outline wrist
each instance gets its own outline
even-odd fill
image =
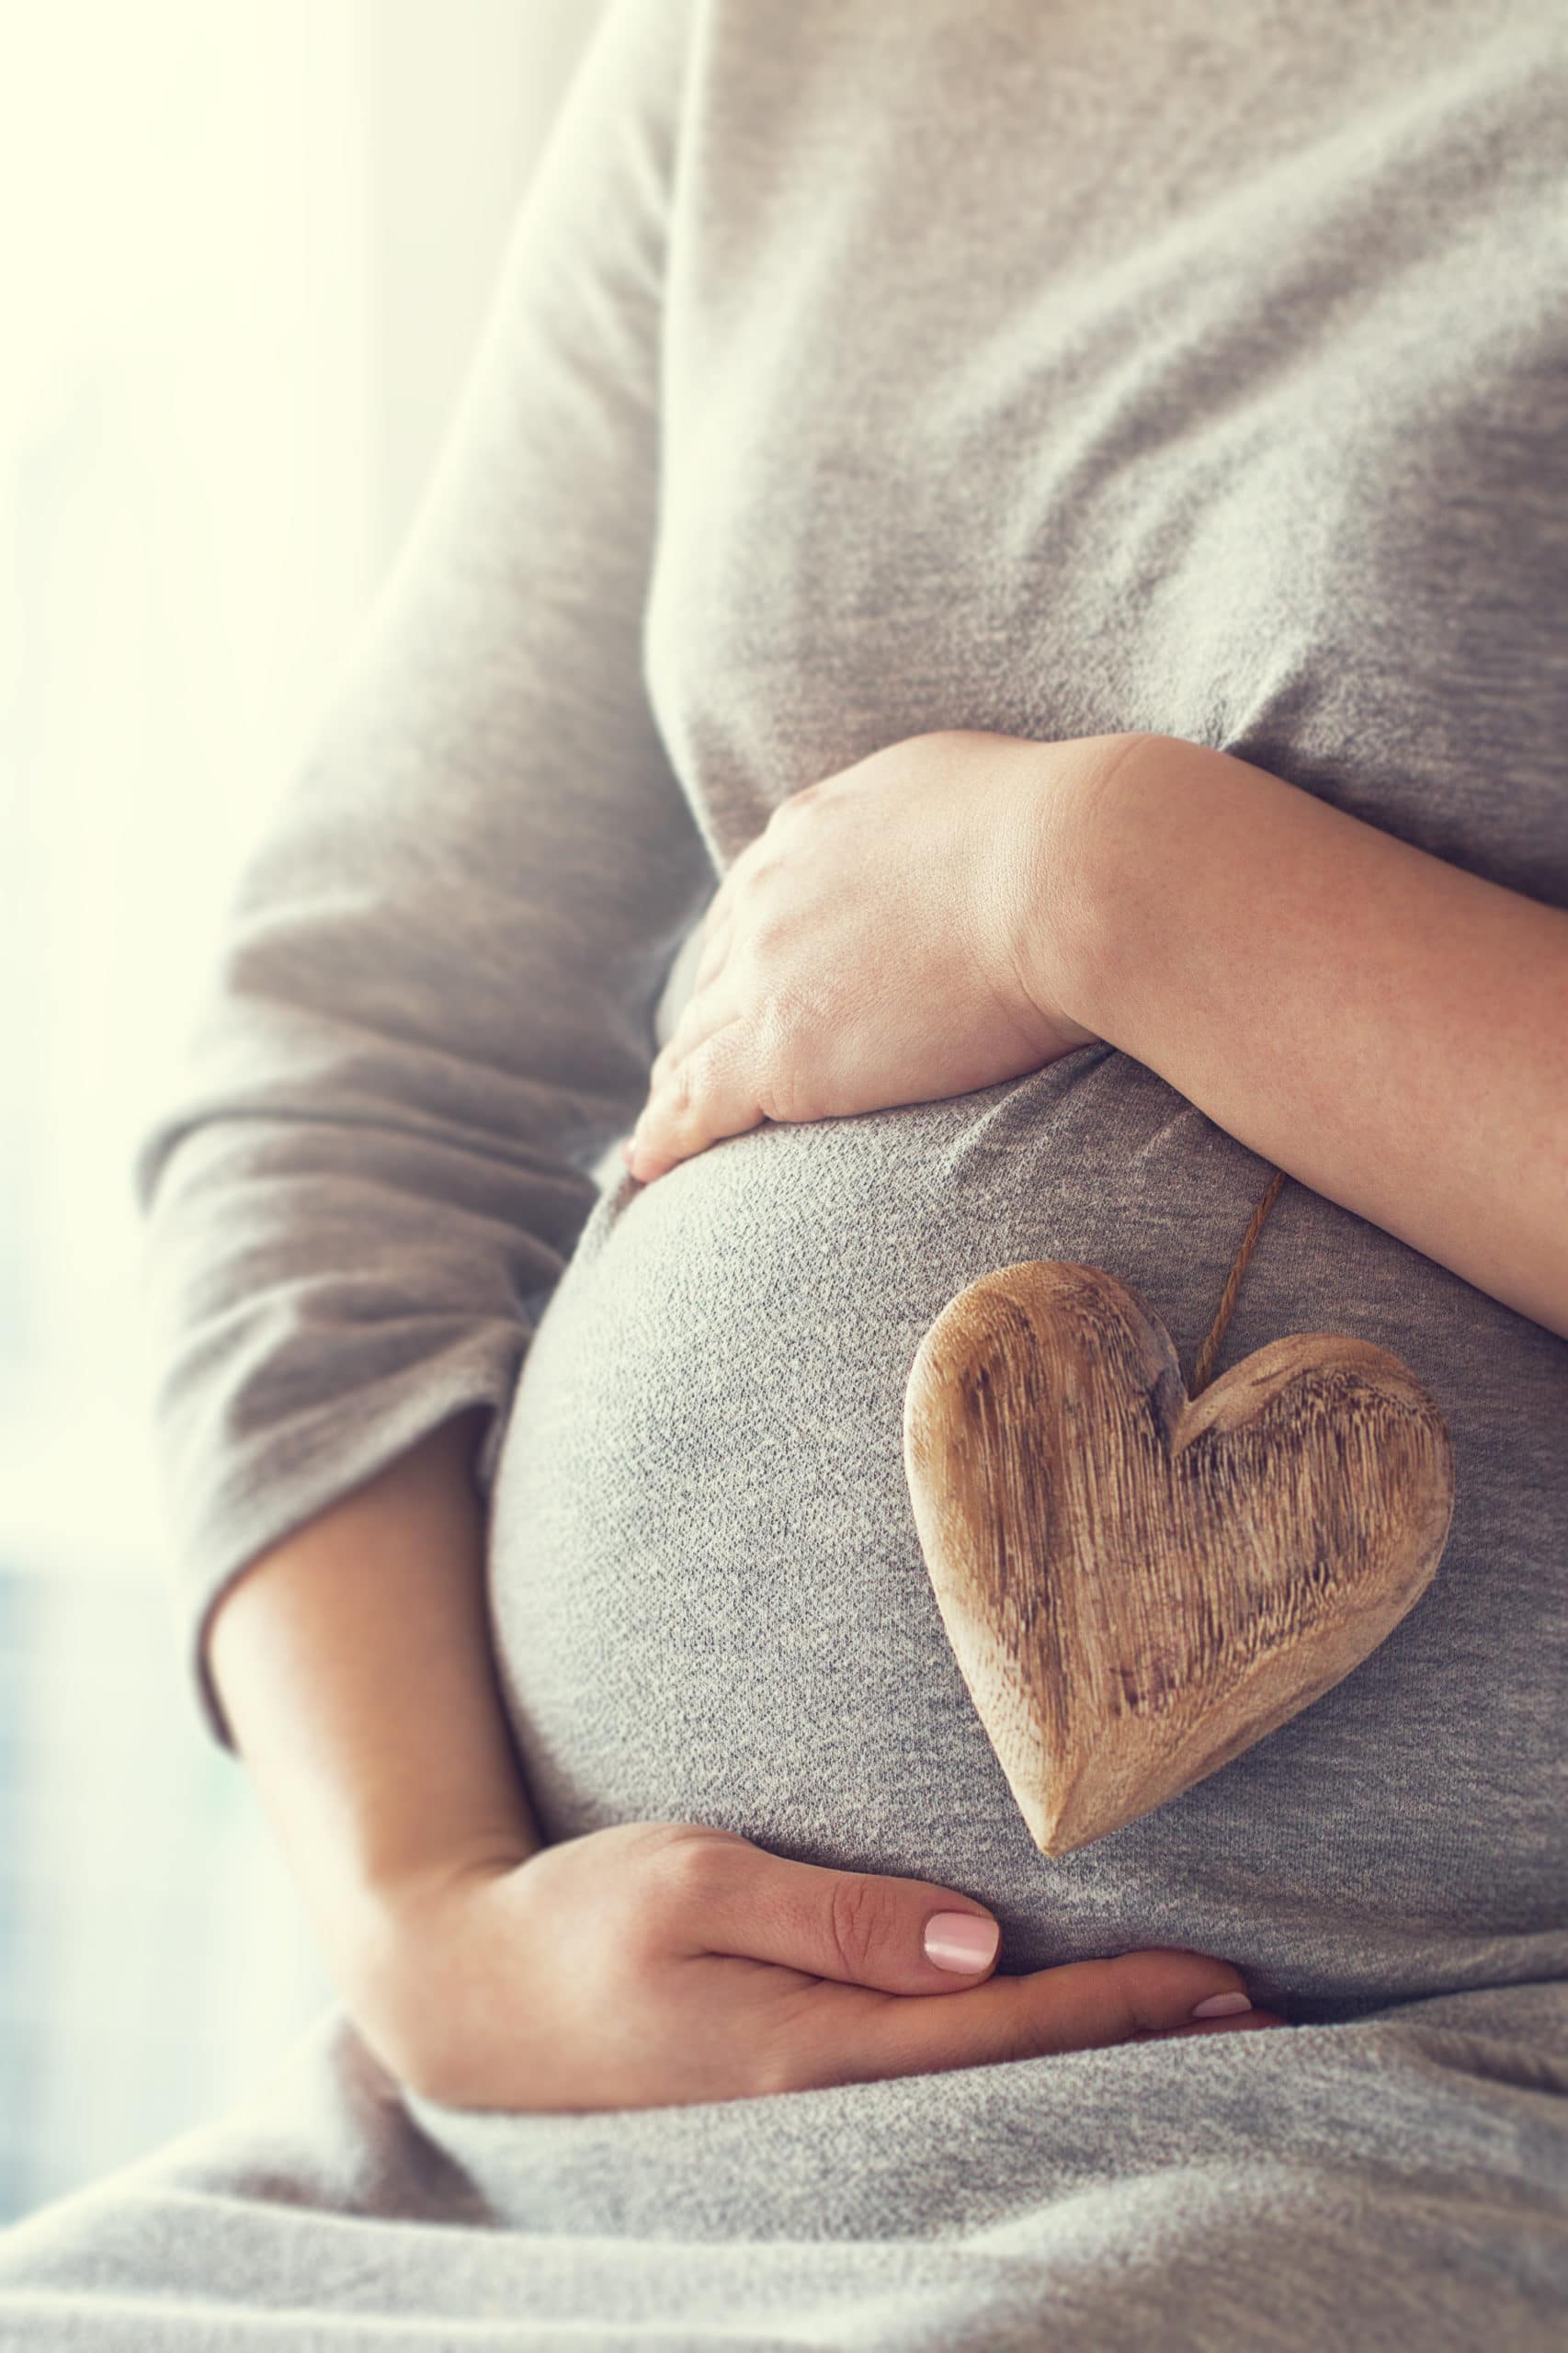
[[[479,1834],[445,1853],[403,1868],[336,1884],[318,1926],[341,1981],[360,1989],[374,1985],[388,1968],[397,1966],[407,1942],[420,1934],[423,1927],[489,1883],[516,1876],[543,1849],[540,1844],[501,1829],[490,1839]]]
[[[432,1894],[472,1880],[504,1874],[521,1867],[543,1848],[544,1841],[520,1814],[513,1820],[499,1819],[490,1829],[480,1826],[409,1854],[399,1861],[359,1875],[347,1892],[351,1903],[380,1912],[396,1911],[426,1903]]]
[[[460,2106],[454,2072],[475,2029],[475,1993],[492,1961],[497,1902],[503,1905],[507,1927],[515,1936],[522,1924],[517,1892],[531,1856],[511,1860],[501,1851],[486,1861],[477,1852],[467,1860],[399,1881],[361,1887],[348,1908],[335,1919],[328,1950],[335,1980],[357,2027],[391,2073],[426,2097]]]
[[[1121,1043],[1110,1033],[1117,1018],[1115,982],[1125,975],[1127,941],[1117,914],[1125,898],[1125,875],[1138,865],[1137,811],[1151,760],[1161,756],[1174,740],[1151,733],[1131,732],[1023,746],[1027,847],[1022,923],[1017,951],[1017,968],[1036,1013],[1062,1035]]]
[[[1190,1035],[1187,1009],[1200,1018],[1200,1009],[1174,980],[1174,963],[1192,925],[1194,905],[1223,890],[1228,846],[1267,816],[1256,799],[1259,785],[1279,780],[1224,752],[1168,734],[1128,736],[1085,791],[1074,811],[1079,882],[1071,951],[1074,1014],[1107,1041],[1168,1076],[1167,1055],[1173,1042]]]

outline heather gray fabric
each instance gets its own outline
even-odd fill
[[[41,2347],[571,2344],[1546,2347],[1568,2326],[1568,1344],[1323,1195],[1288,1185],[1245,1276],[1218,1369],[1290,1330],[1357,1333],[1395,1351],[1437,1393],[1456,1449],[1456,1517],[1430,1592],[1356,1675],[1172,1805],[1060,1862],[1034,1850],[945,1643],[903,1483],[902,1392],[920,1336],[957,1289],[1021,1257],[1081,1258],[1133,1284],[1191,1361],[1269,1167],[1141,1063],[1104,1044],[968,1097],[733,1138],[642,1188],[614,1161],[691,969],[673,962],[723,869],[788,793],[891,741],[947,725],[1053,739],[1138,727],[1216,745],[1504,886],[1568,907],[1568,24],[1554,6],[1119,0],[1092,9],[847,0],[636,0],[611,9],[523,215],[472,391],[415,536],[236,902],[189,1075],[138,1159],[182,1632],[211,1731],[224,1733],[199,1647],[211,1602],[246,1563],[463,1405],[485,1402],[496,1652],[532,1797],[552,1840],[630,1818],[706,1820],[803,1860],[934,1878],[997,1911],[1006,1970],[1165,1941],[1233,1959],[1292,2031],[1095,2052],[765,2100],[592,2118],[465,2115],[401,2095],[334,2012],[269,2097],[0,2237],[0,2319]]]
[[[344,2019],[324,2017],[267,2097],[0,2235],[0,2345],[6,2353],[457,2353],[459,2347],[825,2347],[825,2353],[1109,2353],[1124,2347],[1225,2353],[1561,2353],[1568,2284],[1568,2035],[1560,1989],[1527,1987],[1437,1998],[1402,2017],[1090,2052],[733,2103],[588,2116],[461,2116],[403,2101]]]

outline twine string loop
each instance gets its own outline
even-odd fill
[[[1225,1285],[1211,1327],[1199,1351],[1188,1387],[1188,1397],[1197,1397],[1206,1386],[1233,1308],[1240,1283],[1266,1219],[1286,1180],[1286,1173],[1277,1168],[1267,1190],[1256,1207]]]

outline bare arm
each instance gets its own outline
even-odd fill
[[[357,1982],[389,1902],[419,1880],[472,1864],[526,1859],[542,1847],[504,1714],[484,1608],[483,1505],[470,1468],[483,1413],[452,1418],[361,1487],[251,1564],[215,1610],[209,1639],[211,1667],[238,1745],[340,1982]]]
[[[1421,850],[1233,756],[1154,735],[1135,743],[1080,806],[1085,888],[1072,963],[1074,1019],[1149,1066],[1248,1148],[1550,1330],[1568,1338],[1568,915]]]

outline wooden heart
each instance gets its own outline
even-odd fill
[[[1436,1573],[1454,1508],[1451,1444],[1436,1399],[1394,1355],[1356,1336],[1301,1332],[1266,1345],[1190,1399],[1168,1331],[1131,1289],[1100,1268],[1069,1262],[1029,1261],[987,1275],[952,1299],[923,1337],[905,1388],[903,1449],[917,1532],[954,1656],[1033,1838],[1043,1854],[1063,1856],[1169,1801],[1308,1706],[1355,1669],[1412,1608]]]

